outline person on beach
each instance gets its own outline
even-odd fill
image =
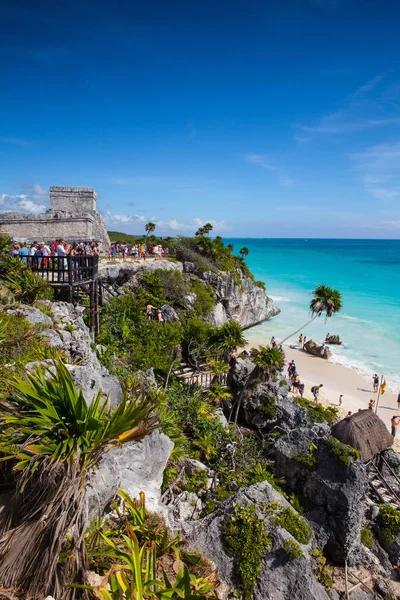
[[[275,340],[275,336],[272,336],[270,343],[271,347],[274,347]]]
[[[374,374],[373,379],[373,389],[374,393],[378,391],[379,381],[379,376],[376,374]]]
[[[323,387],[323,384],[319,384],[318,386],[313,386],[311,389],[311,391],[313,395],[315,404],[318,404],[318,400],[320,388]]]
[[[400,411],[400,394],[399,392],[397,399],[398,408]]]
[[[299,383],[298,386],[299,393],[301,398],[303,398],[304,391],[305,387],[305,384],[303,383]]]
[[[289,380],[293,374],[296,373],[296,366],[294,360],[293,360],[289,363],[288,368],[288,374]]]
[[[301,333],[298,340],[298,345],[301,349],[302,348],[303,340],[303,336]]]
[[[351,416],[352,415],[352,411],[350,411],[347,413],[347,417]]]
[[[340,395],[339,397],[339,401],[338,402],[340,408],[342,405],[343,395]]]
[[[325,339],[325,343],[328,343],[329,341],[330,334],[329,331],[326,335]]]
[[[375,406],[375,400],[371,399],[370,400],[368,405],[368,409],[373,410],[374,410]]]
[[[393,416],[391,419],[391,433],[393,437],[396,437],[397,429],[397,427],[400,421],[400,417],[398,416]]]
[[[303,338],[303,349],[307,341],[307,337],[305,335]]]

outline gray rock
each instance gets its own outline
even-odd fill
[[[106,369],[102,370],[95,370],[84,366],[74,365],[66,365],[71,374],[77,388],[82,388],[83,393],[87,403],[89,404],[101,389],[105,397],[109,396],[109,405],[111,409],[116,408],[121,402],[123,395],[122,388],[117,377],[109,374]]]
[[[100,277],[107,283],[115,283],[120,286],[124,285],[129,289],[135,284],[139,276],[149,272],[153,272],[161,269],[167,271],[183,271],[183,264],[177,261],[171,261],[164,259],[165,260],[155,261],[126,262],[117,264],[110,264],[104,263],[100,265],[99,270]]]
[[[166,318],[167,321],[179,321],[179,317],[176,311],[171,306],[164,304],[166,305],[161,306],[161,309],[163,314]]]
[[[317,343],[312,340],[310,340],[306,342],[306,343],[303,347],[306,352],[320,358],[327,359],[329,359],[332,355],[331,350],[330,352],[329,348],[324,345],[319,346]]]
[[[346,558],[350,561],[356,561],[360,548],[360,533],[363,523],[368,480],[364,466],[358,461],[353,461],[346,465],[328,452],[324,439],[329,435],[329,427],[325,425],[315,425],[311,428],[301,428],[292,430],[289,434],[278,440],[275,451],[276,465],[276,475],[285,477],[288,485],[296,492],[301,493],[310,504],[310,508],[306,515],[314,530],[319,545],[323,546],[326,553],[336,562],[343,563]],[[296,458],[309,454],[311,442],[317,447],[316,455],[318,462],[317,470],[312,470]]]
[[[194,493],[190,493],[185,491],[180,494],[172,503],[168,505],[168,521],[172,519],[174,523],[181,521],[192,520],[198,519],[203,508],[203,505],[199,497]]]
[[[209,321],[215,325],[220,325],[229,320],[235,320],[244,328],[253,326],[269,318],[277,315],[280,311],[266,294],[262,288],[257,286],[251,278],[242,275],[240,283],[237,280],[237,273],[217,273],[208,272],[200,274],[202,279],[211,285],[215,292],[217,303],[214,310],[209,317]]]
[[[60,335],[58,331],[53,329],[45,329],[39,333],[39,337],[43,338],[50,346],[63,349],[65,348],[65,344]]]
[[[7,314],[12,314],[16,316],[23,317],[33,325],[37,325],[41,324],[49,326],[52,326],[52,320],[49,316],[42,313],[39,309],[32,306],[26,305],[19,305],[18,307],[14,307],[6,310]]]
[[[115,447],[101,459],[98,470],[94,472],[85,488],[85,499],[87,510],[87,520],[89,521],[95,516],[103,513],[105,508],[114,496],[119,487],[135,498],[139,497],[140,490],[145,493],[146,501],[146,506],[149,511],[161,512],[165,510],[161,502],[161,488],[164,471],[174,444],[166,435],[156,430],[146,437],[139,443],[129,442],[119,447]]]
[[[326,339],[326,343],[332,345],[341,345],[342,343],[340,339],[339,335],[329,335]]]
[[[221,537],[221,529],[224,516],[232,513],[233,504],[254,504],[259,517],[265,520],[267,530],[272,539],[272,547],[263,560],[260,572],[256,582],[253,596],[254,600],[323,600],[329,600],[329,597],[315,575],[312,568],[313,562],[311,555],[311,544],[301,545],[303,557],[289,560],[287,554],[282,547],[286,540],[294,541],[291,535],[285,530],[273,523],[272,519],[266,516],[262,506],[271,502],[279,502],[283,508],[290,505],[268,482],[263,482],[241,490],[231,498],[225,501],[218,510],[202,519],[195,521],[188,521],[180,522],[179,529],[189,542],[189,546],[193,549],[200,549],[214,562],[221,578],[226,587],[226,597],[237,589],[238,585],[237,573],[233,558],[226,554]]]
[[[255,364],[249,358],[241,359],[243,358],[238,358],[233,366],[230,370],[228,374],[227,383],[231,390],[235,392],[243,389],[250,375],[255,368]]]
[[[185,261],[184,263],[183,261],[183,269],[185,273],[194,273],[197,271],[195,263],[189,261]]]

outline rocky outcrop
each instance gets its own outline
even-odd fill
[[[164,260],[155,260],[128,262],[129,261],[116,264],[109,263],[101,264],[99,269],[99,273],[104,282],[110,283],[114,283],[120,286],[124,285],[129,288],[139,276],[149,272],[153,272],[160,269],[167,271],[183,271],[183,266],[181,262],[162,259]]]
[[[304,497],[309,505],[305,515],[313,527],[318,543],[335,562],[342,563],[347,559],[356,561],[365,508],[365,500],[368,487],[368,477],[361,462],[350,460],[347,465],[329,451],[325,441],[329,437],[330,429],[326,424],[315,424],[312,428],[307,427],[293,429],[288,435],[279,439],[276,445],[276,476],[285,478],[289,487]]]
[[[295,558],[290,558],[284,548],[285,542],[298,543],[288,531],[277,524],[273,517],[266,515],[264,507],[270,503],[278,503],[281,508],[289,507],[289,503],[266,481],[243,489],[222,504],[215,512],[200,520],[175,523],[189,543],[191,549],[201,549],[215,564],[225,588],[224,598],[231,597],[239,587],[238,574],[234,559],[226,553],[221,534],[224,518],[231,516],[235,505],[255,505],[257,517],[264,520],[266,529],[271,539],[271,546],[262,561],[261,569],[256,581],[252,598],[256,600],[322,600],[328,600],[329,597],[313,571],[312,544],[300,544],[302,556]]]
[[[325,342],[330,345],[341,345],[342,343],[340,339],[339,335],[328,335],[326,338]]]
[[[207,272],[199,275],[203,280],[210,284],[215,292],[217,303],[209,319],[214,325],[218,326],[229,320],[237,321],[244,329],[255,325],[267,319],[277,315],[280,311],[275,305],[273,301],[267,296],[262,288],[257,286],[251,278],[243,276],[238,278],[237,273],[217,273]]]
[[[310,340],[306,342],[306,343],[303,347],[306,352],[323,359],[329,359],[332,355],[331,351],[324,344],[320,346],[315,342],[312,340]]]
[[[31,325],[41,325],[48,326],[52,327],[53,323],[52,319],[47,315],[37,308],[33,306],[20,304],[22,305],[17,306],[7,309],[7,314],[11,314],[16,316],[25,318]],[[46,302],[46,307],[51,307],[51,302]]]
[[[189,262],[182,263],[178,261],[163,260],[159,261],[126,262],[118,264],[108,264],[100,267],[100,274],[104,282],[134,290],[138,288],[140,276],[148,272],[153,272],[157,270],[176,271],[183,272],[185,280],[193,281],[196,277],[209,284],[215,292],[216,304],[208,320],[215,326],[219,326],[229,320],[235,320],[245,329],[276,315],[280,312],[271,299],[267,296],[262,288],[256,285],[250,277],[240,276],[236,273],[197,272],[195,265]],[[185,296],[184,300],[188,307],[193,306],[196,296],[192,291]]]
[[[118,488],[121,488],[133,497],[138,497],[142,490],[146,495],[146,507],[151,511],[162,512],[166,509],[161,503],[161,488],[164,471],[174,444],[166,435],[157,430],[146,437],[139,443],[129,442],[120,447],[116,447],[103,456],[100,462],[99,467],[94,473],[85,489],[85,498],[88,522],[94,517],[103,514],[105,509],[117,492]]]

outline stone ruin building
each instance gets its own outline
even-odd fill
[[[0,234],[7,234],[14,240],[21,242],[31,243],[35,241],[51,242],[60,238],[70,243],[76,241],[95,241],[99,243],[100,249],[104,251],[108,249],[110,242],[103,219],[96,209],[97,196],[94,189],[83,187],[68,187],[50,186],[50,209],[40,215],[11,212],[0,214]]]

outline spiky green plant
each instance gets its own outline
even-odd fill
[[[232,394],[230,392],[228,388],[223,386],[216,381],[210,388],[207,394],[207,398],[215,404],[221,404],[224,400],[228,400],[232,398]]]
[[[140,440],[157,426],[157,416],[153,415],[154,403],[146,397],[132,398],[125,393],[121,402],[113,411],[108,409],[108,398],[104,400],[101,390],[88,405],[81,390],[77,391],[70,373],[62,362],[58,362],[53,370],[39,370],[34,376],[29,374],[27,382],[15,378],[12,383],[12,394],[0,400],[0,459],[4,464],[2,471],[2,488],[6,493],[0,516],[0,580],[4,587],[23,589],[28,597],[51,594],[60,600],[76,598],[76,590],[69,588],[68,584],[82,581],[86,566],[86,555],[83,537],[84,529],[84,486],[89,475],[107,451],[126,442]],[[57,563],[68,534],[68,558],[62,566]]]
[[[275,347],[265,346],[260,346],[256,349],[252,349],[251,354],[252,359],[255,364],[260,367],[265,368],[273,372],[284,365],[284,356],[282,351]]]

